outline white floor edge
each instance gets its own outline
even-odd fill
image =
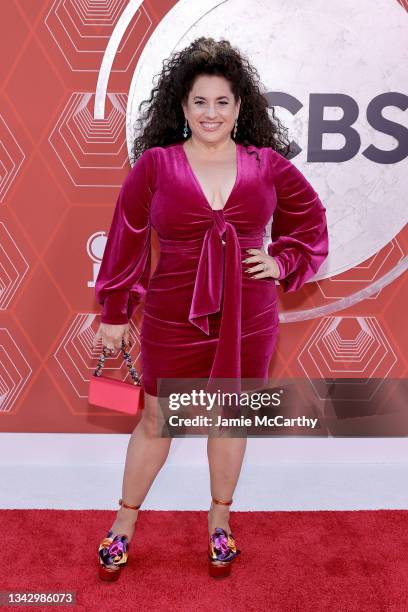
[[[233,510],[346,510],[369,509],[408,509],[407,474],[408,462],[406,438],[299,438],[249,439],[241,474],[234,498]],[[129,435],[103,434],[3,434],[0,439],[0,509],[52,508],[59,509],[116,509],[121,492],[123,466]],[[143,509],[170,510],[206,510],[210,500],[205,438],[173,439],[168,460],[158,475],[143,504]]]

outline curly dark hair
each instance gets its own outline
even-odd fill
[[[180,51],[172,54],[169,59],[163,61],[163,67],[156,86],[152,89],[150,98],[141,102],[138,109],[140,113],[135,130],[139,135],[134,138],[132,153],[134,163],[146,149],[156,146],[165,146],[181,141],[184,124],[184,115],[181,102],[186,102],[196,77],[203,74],[222,76],[228,80],[236,102],[241,98],[241,103],[236,136],[234,140],[246,146],[253,145],[257,147],[270,147],[288,157],[290,145],[287,135],[287,130],[276,116],[273,106],[271,110],[273,117],[269,117],[267,99],[262,93],[258,72],[240,52],[231,46],[230,42],[224,39],[217,41],[212,38],[200,37]],[[148,108],[142,115],[142,107],[147,104]]]

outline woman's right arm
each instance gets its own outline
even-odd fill
[[[128,333],[128,323],[136,307],[142,300],[146,292],[150,276],[151,258],[151,237],[150,204],[154,186],[154,156],[149,148],[137,160],[125,179],[118,196],[103,256],[95,286],[96,301],[101,305],[101,327],[98,334],[105,329],[107,335],[115,337],[115,348],[120,348],[122,335]]]

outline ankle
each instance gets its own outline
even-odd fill
[[[228,507],[223,507],[211,506],[208,512],[208,526],[210,531],[212,531],[217,527],[221,527],[225,529],[229,529],[229,523],[230,513]]]
[[[208,512],[212,514],[215,514],[220,516],[224,516],[228,517],[230,513],[230,506],[226,505],[217,504],[212,501]]]
[[[229,518],[230,512],[229,508],[222,507],[220,508],[213,505],[211,505],[209,510],[208,511],[208,515],[211,516],[216,516],[221,517],[227,519]]]
[[[120,534],[124,535],[128,538],[129,544],[132,539],[136,528],[137,518],[138,512],[128,510],[126,513],[124,508],[120,508],[117,512],[116,517],[111,527],[114,535]]]
[[[129,524],[134,524],[137,520],[139,512],[138,510],[130,509],[129,509],[125,507],[120,507],[117,512],[117,518],[121,521],[125,522]]]

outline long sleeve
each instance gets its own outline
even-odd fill
[[[102,306],[101,322],[112,324],[123,324],[128,322],[137,306],[145,295],[150,275],[151,255],[151,234],[150,205],[154,181],[154,159],[150,149],[144,151],[125,178],[118,196],[99,272],[95,285],[95,294],[97,302]]]
[[[273,215],[271,231],[272,242],[268,246],[268,253],[276,259],[280,272],[278,279],[284,292],[290,292],[300,289],[308,279],[314,276],[328,255],[329,246],[326,211],[314,189],[297,167],[290,161],[279,153],[270,148],[271,158],[270,162],[277,199],[277,205]]]

